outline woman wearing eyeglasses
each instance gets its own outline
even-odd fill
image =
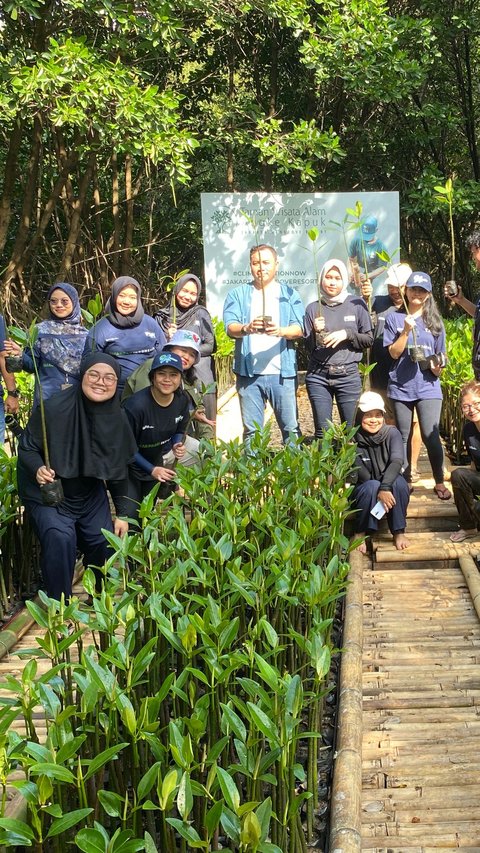
[[[109,555],[107,542],[101,529],[112,531],[122,537],[127,531],[129,523],[121,517],[126,515],[127,476],[128,464],[134,457],[137,446],[126,415],[120,407],[117,391],[120,369],[114,357],[96,352],[86,357],[81,364],[78,386],[53,395],[44,403],[50,466],[46,465],[39,407],[33,413],[19,442],[17,474],[19,494],[41,545],[41,566],[47,594],[52,598],[71,597],[73,576],[78,550],[84,555],[84,565],[101,567]],[[64,493],[56,505],[45,505],[41,487],[51,483],[59,479]],[[106,488],[112,497],[117,516],[113,523]]]
[[[459,515],[460,529],[451,534],[450,540],[457,543],[479,535],[478,528],[480,517],[476,507],[480,494],[480,381],[472,380],[463,386],[460,392],[460,407],[466,419],[463,431],[464,443],[471,461],[470,467],[462,467],[453,469],[451,477],[454,499]]]
[[[19,369],[34,373],[34,357],[41,385],[43,400],[47,399],[56,392],[78,385],[80,364],[87,334],[87,330],[81,324],[81,312],[78,294],[74,286],[67,283],[57,283],[50,288],[47,295],[47,302],[49,317],[36,325],[34,347],[28,347],[24,350],[14,342],[10,340],[5,341],[5,353],[21,358]],[[34,409],[38,403],[39,393],[37,382],[35,382]]]

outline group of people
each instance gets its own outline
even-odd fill
[[[425,445],[434,478],[434,492],[440,500],[449,500],[452,495],[444,480],[444,458],[439,426],[442,403],[440,375],[446,363],[446,337],[441,315],[433,296],[431,276],[404,264],[393,264],[387,271],[387,295],[377,296],[369,307],[372,289],[368,275],[362,275],[359,291],[352,290],[352,274],[341,259],[331,258],[323,266],[319,275],[319,297],[304,309],[296,291],[277,280],[278,258],[275,248],[264,243],[250,249],[251,283],[234,288],[227,296],[224,307],[224,322],[227,334],[235,340],[234,368],[247,449],[257,428],[263,425],[266,402],[271,404],[285,443],[299,436],[296,402],[297,375],[294,340],[305,338],[309,357],[306,375],[306,386],[313,413],[315,439],[321,437],[332,416],[335,401],[341,422],[357,427],[356,440],[359,447],[354,498],[357,506],[356,525],[362,536],[376,529],[378,520],[371,512],[378,500],[382,503],[397,547],[402,550],[409,545],[405,536],[406,512],[415,472],[412,462],[412,442],[417,428]],[[464,298],[460,289],[453,299],[477,319],[473,362],[480,374],[480,308]],[[361,396],[362,382],[359,365],[368,350],[372,369],[369,381],[373,393]],[[376,222],[369,219],[361,230],[361,238],[368,247],[375,239]],[[480,232],[468,240],[474,262],[480,269]],[[366,487],[367,470],[373,483]]]
[[[4,325],[0,325],[1,371],[8,388],[4,410],[13,415],[19,408],[14,371],[24,370],[35,373],[33,412],[18,440],[18,493],[41,545],[41,568],[48,596],[69,600],[77,552],[83,553],[85,564],[100,567],[108,556],[108,543],[101,530],[110,530],[122,537],[128,528],[128,519],[138,519],[141,499],[159,483],[159,494],[166,496],[177,488],[175,464],[194,465],[198,460],[199,437],[214,438],[216,402],[212,356],[216,342],[209,312],[198,303],[201,287],[199,278],[188,273],[177,281],[169,306],[152,318],[144,312],[139,282],[126,275],[113,282],[104,316],[87,331],[83,325],[78,293],[70,283],[53,284],[47,295],[48,318],[37,325],[28,347],[23,349],[6,335]],[[114,504],[116,517],[112,519],[107,490]]]
[[[77,550],[82,551],[86,565],[102,566],[109,552],[102,528],[124,536],[130,519],[138,519],[140,502],[157,483],[163,497],[177,488],[175,466],[199,463],[199,437],[214,438],[216,406],[213,360],[215,337],[210,314],[199,302],[202,282],[190,272],[177,281],[169,305],[153,317],[144,313],[140,284],[128,275],[114,281],[104,316],[89,330],[84,329],[77,290],[69,283],[56,283],[47,294],[48,318],[38,324],[29,347],[22,349],[8,337],[0,322],[0,369],[7,388],[5,411],[14,415],[18,407],[18,394],[10,361],[36,375],[33,413],[21,435],[18,448],[18,491],[41,544],[41,564],[48,595],[69,599]],[[331,420],[335,401],[341,421],[356,428],[357,459],[352,474],[356,532],[365,540],[385,514],[397,549],[407,549],[406,514],[412,486],[411,437],[415,417],[427,450],[438,498],[446,501],[452,496],[444,481],[443,451],[439,431],[442,395],[439,377],[445,362],[445,330],[432,293],[431,276],[401,263],[387,269],[388,294],[371,301],[371,282],[364,274],[359,291],[352,290],[351,275],[342,259],[326,260],[319,274],[319,298],[304,308],[298,293],[277,279],[278,257],[274,247],[263,243],[250,249],[251,282],[230,290],[224,305],[224,323],[228,335],[235,340],[234,366],[247,454],[256,430],[263,426],[266,402],[271,404],[285,444],[299,437],[296,397],[297,379],[295,340],[305,339],[309,357],[305,382],[314,419],[314,438],[320,438]],[[473,472],[454,472],[452,486],[460,514],[460,530],[450,537],[457,542],[477,533],[476,490],[480,488],[480,348],[476,344],[473,357],[477,380],[462,390],[462,406],[468,421],[466,441],[472,460]],[[363,393],[359,363],[368,349],[373,367],[370,377],[371,390]],[[459,288],[451,299],[475,316],[480,337],[480,308],[467,301]],[[471,244],[472,256],[480,269],[480,232]],[[369,244],[375,236],[369,221],[362,238]],[[115,506],[116,518],[111,517],[107,489]],[[45,423],[39,407],[40,396],[44,405]]]

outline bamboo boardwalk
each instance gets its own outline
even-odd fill
[[[459,524],[453,501],[440,502],[433,492],[433,482],[425,474],[410,499],[407,534],[411,544],[406,552],[396,552],[387,530],[374,538],[372,557],[352,554],[350,587],[347,595],[344,649],[340,688],[339,724],[332,803],[331,851],[381,853],[427,853],[443,848],[480,853],[480,576],[475,558],[480,552],[480,537],[455,546],[448,535]],[[420,466],[426,473],[429,464],[425,461]]]

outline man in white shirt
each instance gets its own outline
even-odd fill
[[[296,355],[293,341],[303,336],[303,324],[304,310],[299,296],[293,289],[277,281],[278,261],[276,250],[269,244],[254,246],[250,251],[250,265],[253,282],[234,288],[226,298],[224,308],[224,324],[228,335],[236,340],[234,367],[244,429],[244,439],[247,447],[256,429],[263,427],[266,402],[271,404],[285,444],[291,437],[299,436],[296,402]]]

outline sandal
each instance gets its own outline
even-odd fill
[[[443,501],[449,500],[452,496],[450,490],[442,483],[440,484],[436,484],[433,489],[439,499]]]
[[[470,532],[463,529],[458,530],[453,532],[450,536],[450,541],[457,543],[463,542],[464,540],[472,538],[478,536],[478,531],[476,530]]]

